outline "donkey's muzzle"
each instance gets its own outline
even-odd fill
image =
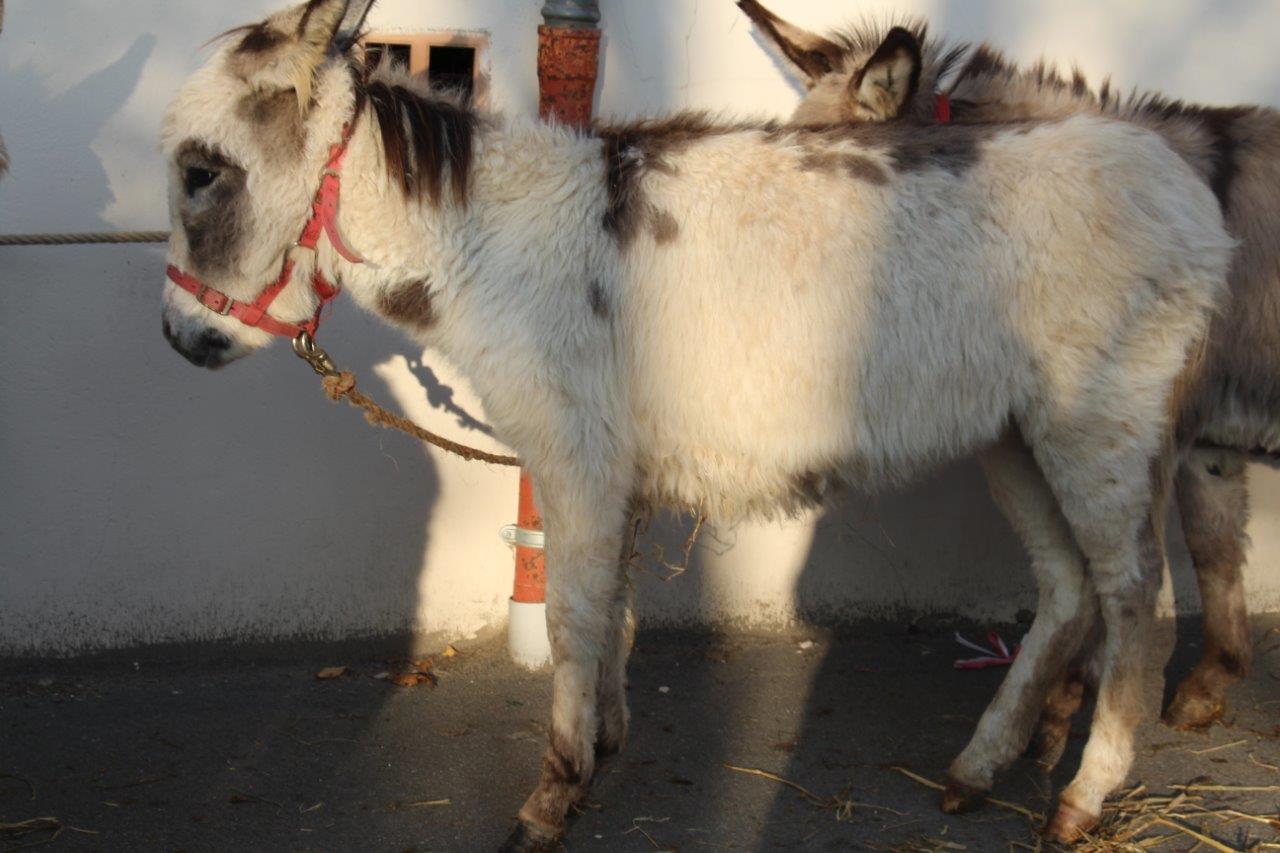
[[[168,320],[164,320],[163,325],[164,336],[173,349],[195,366],[215,369],[224,365],[227,361],[226,356],[231,346],[231,341],[227,336],[215,330],[207,329],[201,330],[189,340],[184,340],[182,336],[174,332]]]

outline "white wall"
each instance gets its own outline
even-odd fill
[[[0,248],[0,654],[58,652],[166,641],[350,636],[407,630],[463,635],[504,618],[512,559],[495,532],[515,516],[514,472],[464,464],[392,434],[374,432],[354,413],[323,401],[312,375],[281,347],[213,375],[190,367],[167,348],[158,330],[162,247]],[[0,187],[0,233],[165,227],[163,165],[156,151],[158,118],[179,81],[202,61],[201,44],[213,34],[264,15],[272,2],[207,3],[141,0],[104,6],[97,0],[10,0],[0,51],[0,124],[13,158],[13,173]],[[963,463],[902,494],[853,500],[820,521],[741,526],[705,539],[691,572],[667,582],[641,578],[640,609],[648,620],[778,624],[794,620],[797,610],[857,617],[911,609],[1005,619],[1032,601],[1023,554],[984,496],[975,466]],[[848,2],[775,0],[778,11],[813,27],[891,8],[928,15],[939,33],[992,40],[1023,60],[1043,53],[1080,64],[1092,74],[1206,101],[1280,101],[1280,55],[1271,47],[1280,31],[1271,0],[1126,0]],[[598,111],[609,116],[691,107],[770,115],[786,114],[797,96],[753,39],[731,0],[603,0],[606,34]],[[434,428],[487,447],[497,446],[471,425],[483,415],[465,383],[436,356],[419,352],[345,303],[325,330],[325,344],[372,391]],[[377,29],[483,29],[492,33],[492,101],[504,109],[531,112],[536,104],[534,65],[539,0],[382,0],[371,21]],[[1258,470],[1250,587],[1255,609],[1280,609],[1280,476]],[[1178,574],[1180,607],[1199,607],[1185,565]]]

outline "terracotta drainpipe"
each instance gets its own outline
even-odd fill
[[[545,24],[539,27],[538,73],[540,94],[539,116],[569,125],[584,126],[590,121],[597,75],[600,38],[600,14],[596,0],[546,0],[542,12]],[[541,518],[533,499],[533,486],[528,474],[521,472],[517,525],[504,528],[503,539],[515,546],[515,573],[514,590],[509,606],[509,652],[517,663],[532,668],[547,664],[551,658],[546,626],[545,599],[546,578]]]

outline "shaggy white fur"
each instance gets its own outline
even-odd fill
[[[1114,651],[1114,712],[1094,731],[1069,802],[1093,813],[1129,767],[1134,675],[1154,594],[1152,558],[1141,546],[1153,495],[1149,472],[1166,447],[1174,385],[1223,288],[1232,245],[1211,192],[1157,136],[1128,124],[1087,117],[979,133],[965,147],[917,145],[911,137],[688,123],[680,134],[619,129],[612,158],[599,136],[490,114],[480,117],[467,202],[409,200],[388,174],[378,126],[366,111],[357,121],[343,175],[341,229],[370,265],[352,267],[327,246],[299,260],[298,283],[316,263],[364,306],[387,314],[454,361],[472,380],[499,435],[522,455],[536,483],[547,530],[548,610],[555,665],[552,731],[542,782],[520,812],[526,848],[560,834],[568,805],[583,794],[594,767],[594,749],[620,746],[626,727],[623,664],[629,643],[620,549],[629,501],[695,506],[719,517],[792,511],[817,485],[841,480],[865,488],[905,480],[923,468],[994,444],[1013,422],[1031,450],[1088,564]],[[182,88],[164,125],[167,153],[198,143],[245,173],[245,189],[233,199],[212,186],[191,190],[174,164],[172,261],[236,297],[248,297],[271,277],[302,224],[329,146],[352,117],[358,86],[344,57],[330,55],[316,67],[301,150],[287,158],[247,115],[243,100],[280,83],[273,72],[258,80],[244,51],[230,41]],[[216,331],[231,342],[217,364],[261,347],[269,337],[202,308],[188,295],[166,284],[164,316],[179,349]],[[234,206],[241,231],[225,239],[225,268],[200,269],[183,228],[193,210]],[[308,317],[314,296],[301,284],[290,287],[273,309],[284,319]],[[605,227],[621,188],[641,215],[632,236]],[[341,17],[318,12],[342,0],[313,0],[312,27]],[[424,310],[410,318],[402,311],[406,289]],[[306,52],[316,36],[293,35]]]

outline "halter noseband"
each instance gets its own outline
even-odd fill
[[[323,310],[340,292],[340,286],[329,282],[318,269],[312,274],[312,286],[320,300],[312,319],[301,323],[288,323],[268,314],[269,307],[290,282],[295,264],[286,251],[279,276],[264,288],[252,302],[239,301],[205,284],[195,277],[170,264],[166,271],[168,277],[175,285],[193,295],[201,305],[219,315],[233,317],[248,326],[261,329],[271,334],[296,340],[303,333],[313,338],[320,323]],[[340,143],[333,145],[312,205],[312,212],[295,246],[314,251],[322,234],[327,235],[331,244],[341,257],[354,264],[364,263],[364,259],[347,247],[340,235],[336,221],[340,191],[340,172],[352,133],[352,124],[345,124]]]

